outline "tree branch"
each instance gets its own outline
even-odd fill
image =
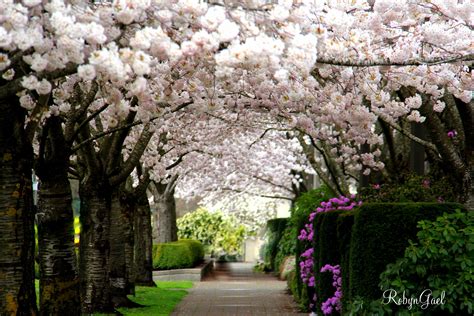
[[[361,62],[343,61],[339,61],[321,58],[316,61],[316,64],[324,64],[336,66],[357,67],[367,67],[390,66],[402,67],[406,66],[437,65],[442,64],[453,63],[461,61],[465,61],[469,62],[474,61],[474,54],[469,54],[467,55],[445,58],[418,59],[413,59],[402,62],[392,62],[388,60],[384,60]]]
[[[410,132],[405,129],[404,129],[399,125],[398,124],[387,119],[383,116],[379,116],[380,120],[396,130],[400,132],[400,133],[408,138],[413,141],[429,149],[438,154],[439,154],[437,149],[435,145],[432,143],[421,139],[417,137]]]
[[[239,193],[243,193],[255,196],[264,197],[262,198],[280,199],[292,201],[293,199],[289,197],[274,195],[269,195],[261,194],[253,192],[246,191],[228,188],[221,188],[218,190],[225,191],[229,191]],[[213,191],[211,190],[205,190],[208,191]]]
[[[150,122],[144,126],[141,134],[139,139],[135,145],[132,152],[125,163],[122,165],[118,174],[112,175],[110,177],[110,181],[109,181],[112,186],[120,183],[126,179],[130,174],[138,163],[146,148],[154,132],[151,129]]]
[[[0,87],[0,99],[5,99],[10,96],[14,95],[20,91],[26,89],[22,86],[21,82],[25,76],[22,76]],[[39,80],[43,79],[52,80],[69,75],[71,75],[75,73],[77,69],[77,65],[73,64],[69,64],[66,68],[57,70],[56,71],[36,74]]]

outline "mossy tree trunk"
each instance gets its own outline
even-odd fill
[[[16,95],[10,99],[0,100],[0,233],[0,315],[37,315],[37,310],[34,283],[34,215],[32,195],[32,173],[31,169],[32,153],[32,147],[25,134],[24,127],[25,111],[19,106]]]
[[[62,131],[60,118],[54,116],[49,118],[43,129],[43,135],[40,147],[40,153],[36,171],[40,180],[37,218],[38,224],[38,237],[40,272],[40,315],[80,315],[80,298],[78,273],[74,242],[72,199],[68,176],[69,152]]]

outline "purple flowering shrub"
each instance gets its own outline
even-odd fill
[[[333,273],[333,281],[332,285],[336,288],[333,297],[328,298],[324,303],[323,301],[321,308],[324,314],[327,315],[331,314],[333,311],[333,309],[340,312],[342,309],[342,305],[341,301],[342,295],[342,282],[340,266],[338,265],[332,266],[327,264],[321,268],[320,272],[324,272],[328,271]]]
[[[316,214],[326,212],[337,210],[344,210],[349,211],[363,203],[360,201],[355,201],[355,195],[352,195],[350,198],[343,196],[336,198],[332,198],[327,201],[321,203],[317,209],[309,215],[309,221],[301,231],[298,237],[299,240],[308,242],[308,248],[301,254],[300,271],[300,276],[303,283],[310,287],[315,288],[317,280],[315,280],[314,270],[316,269],[313,255],[314,253],[313,243],[315,235],[313,224]],[[322,309],[325,315],[330,314],[333,310],[333,308],[340,311],[341,307],[340,299],[342,296],[340,276],[340,269],[339,265],[333,267],[329,265],[322,267],[326,270],[320,272],[331,271],[335,280],[333,284],[336,288],[335,296],[323,303]],[[313,302],[310,303],[310,309],[316,300],[313,296]]]

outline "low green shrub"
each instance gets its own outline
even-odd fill
[[[187,244],[194,256],[194,261],[200,261],[203,259],[204,255],[204,248],[201,242],[197,240],[189,239],[181,239],[177,241],[177,243],[186,244]]]
[[[153,268],[163,270],[170,269],[189,268],[193,267],[203,259],[204,251],[202,244],[198,241],[194,240],[180,240],[176,242],[162,243],[153,245]]]
[[[450,213],[463,206],[453,203],[368,203],[361,206],[355,215],[351,238],[350,260],[349,292],[345,294],[349,300],[358,296],[363,299],[372,300],[380,299],[383,295],[378,285],[380,281],[379,276],[386,268],[387,264],[391,263],[402,257],[410,239],[414,239],[418,230],[417,223],[421,220],[431,220],[446,212]]]
[[[439,311],[447,312],[458,315],[474,315],[474,302],[473,298],[474,288],[474,211],[464,213],[458,210],[454,213],[442,215],[434,221],[420,221],[417,227],[421,229],[417,234],[416,242],[411,241],[402,258],[393,263],[388,265],[386,271],[381,274],[380,287],[385,290],[391,289],[399,294],[405,292],[405,297],[419,297],[424,290],[429,289],[432,293],[432,298],[446,297],[443,305],[431,305],[425,310],[430,312]],[[421,312],[420,305],[415,305],[412,310]]]

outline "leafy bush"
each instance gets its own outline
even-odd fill
[[[411,242],[405,252],[404,257],[387,266],[386,271],[381,274],[381,280],[380,284],[383,289],[392,289],[399,293],[405,292],[406,297],[413,296],[417,297],[426,289],[432,290],[432,298],[439,298],[444,290],[446,299],[445,304],[429,306],[429,311],[438,310],[449,311],[449,313],[458,315],[467,314],[472,315],[474,311],[473,301],[474,285],[474,212],[462,212],[458,210],[454,213],[442,215],[434,221],[420,221],[417,227],[421,229],[417,234],[417,242]]]
[[[301,195],[295,202],[294,206],[291,210],[290,224],[295,231],[294,234],[295,242],[296,272],[297,277],[295,279],[295,293],[293,293],[294,297],[302,308],[307,310],[309,304],[306,285],[303,284],[299,276],[300,274],[300,269],[301,255],[306,247],[303,241],[297,239],[297,236],[304,227],[308,220],[310,214],[323,202],[336,195],[326,186],[321,186],[321,187],[307,192]]]
[[[413,174],[406,174],[401,176],[399,182],[395,183],[375,184],[369,187],[362,189],[359,195],[364,202],[431,202],[456,201],[456,195],[455,188],[449,184],[448,180],[444,178],[440,179],[428,175],[424,176]]]
[[[387,265],[402,257],[409,239],[414,239],[418,230],[417,223],[421,220],[429,220],[434,219],[445,212],[452,212],[457,208],[462,208],[460,204],[450,203],[374,203],[362,205],[355,215],[351,238],[349,282],[350,291],[343,294],[349,299],[359,296],[364,299],[373,300],[382,298],[382,292],[378,287],[380,274],[384,271]]]
[[[202,244],[198,241],[194,240],[180,240],[176,242],[162,243],[153,245],[153,268],[165,270],[169,269],[190,268],[194,266],[203,259],[204,251]]]
[[[308,308],[308,303],[309,301],[307,292],[307,288],[306,286],[301,288],[299,288],[299,281],[301,281],[299,275],[297,275],[295,270],[290,272],[289,273],[287,277],[287,286],[289,290],[293,296],[294,300],[298,303],[298,305],[301,310],[307,310]]]
[[[265,264],[273,271],[278,271],[279,267],[275,261],[278,249],[278,246],[281,239],[289,221],[289,218],[275,218],[277,219],[272,219],[267,222],[267,227],[266,234],[267,240],[265,248]]]
[[[281,270],[281,266],[284,262],[286,257],[290,256],[294,256],[296,247],[296,231],[293,226],[289,222],[282,234],[282,236],[277,246],[277,252],[275,258],[275,269]]]
[[[221,254],[240,255],[243,251],[242,247],[246,234],[244,225],[239,225],[233,217],[226,216],[221,212],[210,212],[205,209],[201,208],[193,212],[185,215],[177,220],[178,232],[178,238],[199,240],[205,246],[205,252],[211,254]]]

